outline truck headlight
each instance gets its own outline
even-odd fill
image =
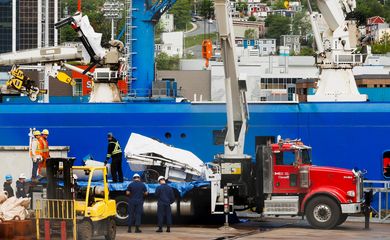
[[[352,190],[347,192],[347,196],[351,197],[355,197],[355,191]]]

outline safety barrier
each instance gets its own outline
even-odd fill
[[[372,219],[374,219],[380,222],[383,222],[390,218],[389,202],[390,182],[390,181],[369,180],[365,180],[364,183],[364,187],[365,191],[369,191],[371,190],[373,191],[374,201],[377,201],[372,203],[373,208],[372,209],[375,217]]]
[[[74,200],[38,199],[36,202],[36,224],[37,240],[41,239],[40,238],[40,221],[44,219],[45,235],[50,233],[50,220],[56,220],[61,221],[61,233],[62,239],[66,239],[66,221],[72,222],[73,228],[73,239],[76,240],[77,233],[76,218],[76,213],[75,204]]]

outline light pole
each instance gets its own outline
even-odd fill
[[[124,8],[124,3],[114,0],[110,0],[104,3],[102,11],[104,12],[104,17],[111,19],[111,39],[113,40],[115,36],[115,28],[114,21],[118,19],[122,18],[122,11]]]

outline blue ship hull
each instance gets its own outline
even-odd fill
[[[137,103],[97,104],[80,103],[76,104],[0,104],[0,145],[28,145],[28,130],[32,127],[40,129],[46,128],[50,130],[49,144],[53,145],[70,146],[69,156],[75,156],[79,165],[84,156],[91,154],[98,160],[104,161],[107,143],[106,136],[107,132],[113,132],[124,148],[131,133],[134,132],[159,139],[164,142],[193,152],[204,161],[212,161],[215,154],[223,152],[223,146],[214,145],[213,131],[223,129],[226,123],[225,104],[154,103]],[[383,151],[390,148],[390,143],[387,139],[390,135],[390,103],[312,103],[290,104],[253,104],[249,105],[250,115],[249,128],[246,140],[246,153],[255,156],[256,136],[275,136],[280,135],[285,138],[300,138],[308,145],[313,146],[313,162],[317,165],[335,166],[351,169],[355,167],[368,170],[367,178],[372,179],[382,179],[381,158]],[[125,175],[130,176],[131,172],[128,166],[124,164]]]

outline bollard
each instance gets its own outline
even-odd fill
[[[49,220],[45,220],[44,223],[45,236],[45,240],[50,240],[50,222]]]
[[[61,240],[66,240],[67,238],[66,223],[67,222],[63,220],[62,222],[61,220]]]
[[[365,230],[369,230],[370,218],[372,210],[371,208],[371,204],[373,197],[373,190],[371,189],[370,191],[366,192],[365,193],[364,197],[365,199],[364,206],[363,206],[365,218]]]

